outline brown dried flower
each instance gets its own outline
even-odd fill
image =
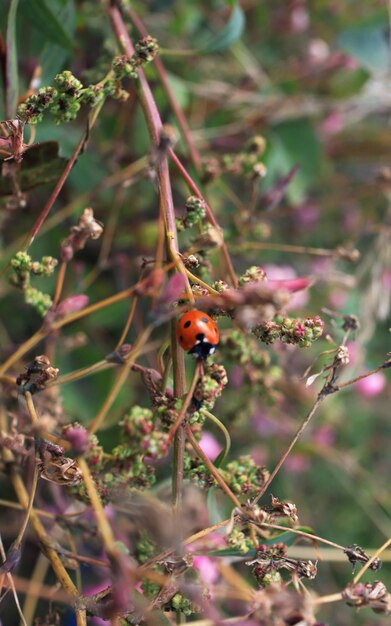
[[[103,232],[103,227],[102,223],[95,219],[92,208],[85,208],[79,220],[77,225],[73,226],[70,231],[70,235],[62,244],[62,260],[67,262],[71,260],[75,252],[84,248],[88,239],[98,239]]]
[[[281,517],[289,517],[294,523],[298,523],[297,509],[294,503],[282,501],[272,495],[271,498],[271,505],[270,518]]]
[[[46,442],[39,449],[41,461],[38,465],[38,470],[42,478],[59,485],[65,485],[70,486],[79,484],[82,479],[82,474],[77,465],[76,460],[63,456],[63,450],[59,447],[55,447]]]
[[[389,613],[391,609],[391,601],[390,596],[384,584],[379,580],[372,583],[360,583],[356,584],[352,583],[346,587],[342,594],[343,597],[349,606],[359,607],[368,606],[376,613]]]
[[[46,355],[42,355],[35,357],[33,362],[25,368],[26,372],[19,375],[16,380],[17,385],[21,388],[23,392],[28,391],[33,394],[44,389],[48,383],[55,380],[58,375],[59,369],[51,366],[49,359]]]

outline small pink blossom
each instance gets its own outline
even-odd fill
[[[202,436],[200,442],[200,446],[205,454],[206,454],[213,462],[220,452],[222,447],[217,440],[212,434],[207,431],[203,431]]]
[[[324,119],[320,126],[321,133],[324,135],[333,135],[338,133],[342,131],[346,125],[346,121],[342,113],[338,112],[332,112]]]
[[[65,439],[69,441],[72,447],[73,452],[79,455],[84,454],[87,452],[90,446],[90,441],[88,433],[84,427],[79,424],[71,424],[64,427],[63,432]]]
[[[294,453],[289,456],[286,461],[285,464],[286,469],[293,473],[298,474],[305,472],[309,469],[310,463],[308,457],[303,454],[299,453]]]
[[[57,307],[55,312],[57,317],[61,317],[78,311],[82,309],[87,306],[89,300],[88,296],[83,294],[78,294],[80,295],[75,295],[68,298],[59,303]]]
[[[160,297],[158,302],[166,305],[170,305],[178,299],[182,295],[186,285],[186,277],[181,273],[177,272],[171,276],[166,284],[163,289]]]
[[[202,582],[206,584],[213,584],[218,580],[219,576],[219,572],[216,564],[214,560],[208,556],[198,555],[194,555],[193,558],[193,564],[196,569],[198,569]]]
[[[291,14],[291,28],[292,32],[300,33],[306,31],[310,24],[310,20],[308,10],[303,6],[299,6],[294,8]]]
[[[382,280],[384,287],[387,291],[391,291],[391,270],[387,270],[383,273],[382,278]]]
[[[324,425],[316,429],[313,435],[314,442],[324,447],[330,447],[334,445],[335,441],[335,432],[334,428],[330,425]]]
[[[297,277],[296,271],[292,267],[282,265],[280,266],[271,264],[265,266],[265,269],[268,279],[267,285],[282,289],[286,289],[292,293],[299,291],[299,293],[295,293],[285,308],[287,310],[304,307],[308,302],[308,294],[305,290],[310,286],[310,279],[303,277]]]
[[[361,396],[369,398],[374,397],[380,394],[384,389],[386,385],[386,379],[385,375],[381,372],[377,372],[365,378],[364,378],[357,382],[356,386],[358,391]]]

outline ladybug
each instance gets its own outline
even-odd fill
[[[201,311],[191,310],[182,315],[178,322],[177,329],[177,336],[180,346],[189,353],[200,359],[206,359],[209,355],[213,354],[219,341],[219,332],[215,323],[209,315]]]

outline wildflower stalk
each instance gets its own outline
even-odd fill
[[[133,321],[134,316],[138,300],[137,296],[135,296],[132,301],[131,304],[129,312],[123,331],[122,330],[121,336],[116,346],[115,351],[117,351],[122,345],[125,341],[126,338],[129,331],[129,329]]]
[[[145,343],[148,339],[153,329],[153,325],[149,325],[140,336],[139,339],[127,356],[124,364],[119,372],[112,388],[106,398],[100,410],[88,427],[87,431],[91,434],[95,432],[99,429],[112,405],[118,395],[119,392],[125,382],[131,368]]]
[[[143,283],[140,281],[133,286],[116,294],[68,315],[60,319],[53,322],[48,326],[44,326],[23,343],[0,367],[0,376],[2,376],[10,367],[43,339],[51,332],[59,329],[68,324],[123,300],[134,294],[135,290]]]
[[[107,553],[112,557],[116,557],[118,552],[115,543],[115,539],[110,525],[105,514],[103,505],[101,501],[87,463],[83,457],[78,458],[78,464],[83,476],[85,486],[93,509],[95,514],[100,534],[101,534]]]
[[[225,443],[224,448],[221,454],[220,461],[220,465],[224,461],[228,454],[230,450],[231,446],[231,438],[228,430],[222,422],[214,415],[209,411],[201,407],[201,413],[208,419],[214,423],[219,430],[223,433],[225,439]]]
[[[77,588],[72,581],[55,549],[53,547],[50,539],[36,512],[32,509],[30,515],[31,524],[43,547],[46,555],[50,562],[57,578],[63,588],[73,600],[76,605],[75,611],[77,622],[77,626],[86,626],[86,612],[83,606],[82,600]],[[26,489],[20,476],[13,468],[10,475],[12,484],[19,501],[25,510],[28,510],[29,498]]]
[[[156,165],[156,169],[159,189],[159,205],[160,213],[163,217],[165,228],[167,249],[171,259],[175,263],[178,270],[186,276],[187,285],[186,289],[191,302],[193,297],[187,276],[184,271],[185,268],[181,266],[177,239],[176,222],[167,157],[163,154]],[[143,71],[139,68],[138,72],[139,86],[138,90],[141,104],[146,120],[151,140],[155,147],[159,146],[162,123],[157,106],[147,80]],[[174,460],[172,494],[174,511],[178,512],[180,507],[183,485],[184,446],[185,442],[183,428],[180,427],[175,437],[174,448]],[[185,381],[184,358],[177,341],[173,322],[171,323],[171,348],[174,370],[174,392],[177,397],[182,397],[185,392]],[[134,47],[130,38],[118,7],[112,4],[107,9],[118,40],[127,55],[131,57],[134,52]]]
[[[172,90],[164,65],[159,56],[155,56],[154,62],[157,72],[168,100],[182,132],[183,137],[188,149],[190,157],[197,171],[200,171],[201,161],[201,156],[197,149],[191,136],[191,132],[184,114]],[[140,18],[129,3],[125,3],[124,8],[140,35],[144,37],[148,35],[148,32]]]
[[[217,468],[213,464],[209,458],[204,452],[198,443],[193,434],[190,426],[186,426],[185,429],[186,436],[191,445],[198,456],[203,461],[214,478],[224,492],[230,499],[236,507],[241,508],[241,504],[235,494],[234,494],[221,476]]]
[[[187,411],[192,400],[195,389],[199,379],[202,368],[202,365],[200,361],[197,361],[195,367],[192,379],[185,398],[184,398],[182,406],[178,415],[174,423],[171,427],[169,432],[168,439],[169,443],[171,443],[178,429],[184,421]]]
[[[210,206],[208,204],[196,184],[172,149],[170,149],[169,154],[172,161],[186,183],[188,187],[199,199],[203,200],[205,207],[205,211],[209,221],[212,225],[220,231],[219,225]],[[225,242],[222,239],[221,250],[232,285],[237,288],[238,284],[238,280]]]
[[[285,252],[297,254],[305,254],[330,258],[331,257],[339,258],[341,257],[350,260],[357,260],[359,256],[359,252],[356,250],[350,250],[348,251],[340,247],[333,249],[310,247],[312,246],[304,246],[266,242],[242,242],[240,245],[240,250],[268,250]],[[236,250],[236,245],[232,247]]]
[[[389,545],[391,545],[391,538],[388,538],[382,545],[371,557],[363,566],[359,572],[357,574],[353,580],[354,585],[358,583],[358,582],[364,574],[371,566],[384,550],[386,550]]]
[[[66,166],[53,191],[32,228],[31,231],[22,247],[22,251],[26,251],[32,243],[53,206],[65,183],[76,161],[82,152],[85,146],[91,129],[97,118],[99,112],[103,105],[103,101],[96,106],[96,108],[90,112],[87,124],[87,127]]]
[[[315,402],[308,413],[306,417],[295,434],[292,440],[287,449],[283,454],[275,467],[257,495],[252,502],[256,504],[264,494],[285,462],[298,440],[316,412],[325,397],[325,396],[320,393],[317,398]]]
[[[64,283],[67,265],[66,261],[61,261],[58,271],[52,305],[53,306],[57,305],[60,299]]]

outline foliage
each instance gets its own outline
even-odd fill
[[[0,460],[1,516],[0,619],[5,623],[82,625],[197,622],[275,625],[358,624],[385,624],[391,603],[388,562],[391,502],[387,489],[389,419],[385,387],[390,358],[386,351],[391,278],[389,237],[391,174],[388,162],[389,5],[372,0],[354,9],[350,2],[304,2],[206,1],[94,2],[9,0],[0,20],[3,97],[0,107],[0,301]],[[181,315],[192,308],[209,313],[219,328],[220,340],[213,355],[196,359],[182,351],[175,331]]]

